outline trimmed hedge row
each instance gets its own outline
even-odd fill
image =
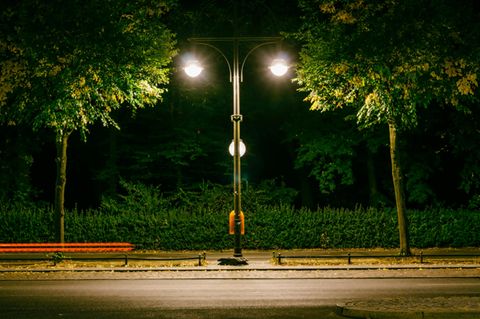
[[[319,248],[398,247],[398,235],[395,210],[391,209],[357,208],[353,210],[330,208],[324,208],[313,211],[305,209],[296,209],[286,205],[277,206],[259,206],[253,211],[246,211],[246,234],[243,241],[243,248],[258,249]],[[229,249],[233,244],[232,236],[228,235],[228,212],[220,212],[202,207],[185,209],[169,207],[155,211],[143,212],[126,211],[111,213],[102,210],[70,211],[66,213],[66,242],[86,242],[121,241],[131,242],[144,249],[178,250]],[[420,248],[429,247],[457,247],[480,246],[480,211],[439,209],[419,210],[408,211],[411,246]],[[0,242],[54,242],[54,214],[51,208],[13,208],[0,206]]]
[[[0,204],[0,242],[5,243],[20,242],[55,242],[53,228],[54,230],[54,215],[52,209],[44,207],[36,207],[32,206],[24,207],[12,207],[8,205]]]

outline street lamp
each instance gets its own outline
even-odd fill
[[[190,77],[197,77],[203,71],[203,67],[201,65],[198,60],[188,60],[186,64],[184,68],[183,68],[186,74]]]
[[[278,58],[274,60],[273,61],[269,68],[270,70],[275,76],[280,77],[286,74],[289,68],[285,60],[281,58]]]
[[[243,156],[246,152],[246,146],[242,140],[240,140],[240,157],[244,157]],[[235,144],[233,140],[232,141],[230,144],[228,149],[231,156],[234,156],[235,154]]]
[[[214,38],[190,38],[189,41],[195,44],[210,47],[219,53],[225,60],[229,70],[230,81],[233,89],[233,112],[231,116],[231,120],[233,124],[233,140],[230,147],[233,158],[233,182],[234,204],[234,256],[225,264],[247,264],[246,259],[243,258],[241,244],[241,225],[242,221],[241,216],[241,164],[240,159],[245,151],[245,146],[241,140],[240,135],[240,124],[242,121],[242,116],[240,112],[240,83],[243,82],[243,68],[248,58],[252,52],[261,47],[267,45],[278,44],[282,39],[279,37],[218,37]],[[185,63],[184,70],[188,76],[193,77],[199,76],[203,69],[198,60],[191,59]],[[269,68],[274,75],[281,76],[285,74],[288,70],[288,66],[284,58],[278,58],[273,61]],[[232,45],[232,57],[230,60],[225,53],[217,46],[213,44],[227,43]],[[240,57],[240,44],[250,43],[251,47],[244,56]]]

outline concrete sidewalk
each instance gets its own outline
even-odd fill
[[[125,253],[64,253],[64,262],[60,261],[57,267],[53,267],[52,254],[38,253],[0,253],[0,271],[22,271],[26,268],[14,268],[15,260],[27,259],[32,258],[31,262],[34,266],[36,258],[43,259],[43,268],[39,260],[36,266],[28,267],[27,270],[47,270],[51,271],[99,269],[125,271],[229,271],[310,271],[343,270],[384,270],[475,269],[480,268],[480,248],[446,249],[428,249],[423,251],[423,262],[420,261],[420,250],[413,251],[415,257],[399,257],[396,249],[354,249],[346,250],[319,249],[276,251],[244,250],[243,256],[249,264],[243,265],[219,265],[218,260],[233,257],[233,251],[136,251]],[[69,270],[61,266],[67,261],[82,263],[74,258],[85,259],[88,267],[71,266]],[[300,256],[321,256],[324,258],[294,258]],[[141,261],[150,261],[149,265],[142,267]],[[277,256],[282,255],[282,263],[278,264]],[[183,258],[183,265],[173,266],[167,262],[181,264]],[[5,268],[1,265],[8,265],[10,259],[12,267]],[[202,266],[198,266],[198,261],[202,261]],[[347,258],[347,254],[351,254],[351,258]],[[113,265],[108,267],[107,263]]]
[[[96,272],[100,271],[117,272],[212,272],[219,271],[252,272],[292,272],[296,273],[305,272],[332,274],[341,274],[350,278],[350,273],[360,277],[411,276],[417,277],[432,276],[440,276],[448,272],[447,276],[462,277],[480,277],[480,248],[463,248],[461,249],[430,249],[424,251],[424,255],[428,255],[421,264],[418,258],[419,252],[415,251],[416,257],[408,257],[382,258],[387,255],[394,256],[398,252],[393,249],[371,249],[337,250],[314,249],[306,250],[291,250],[279,252],[252,250],[244,250],[243,255],[249,264],[236,266],[226,265],[219,265],[218,260],[232,257],[233,251],[143,251],[124,253],[80,253],[64,254],[65,260],[54,266],[51,258],[52,254],[5,253],[0,255],[0,272],[62,272],[67,271]],[[277,263],[274,257],[281,253],[284,256],[328,256],[332,258],[310,259],[301,259],[293,258],[282,259],[282,264]],[[367,259],[359,258],[351,258],[351,264],[347,262],[346,256],[350,251],[353,256],[368,256]],[[36,260],[14,263],[23,258],[44,258],[42,262]],[[71,257],[84,258],[84,263]],[[183,259],[190,259],[181,265]],[[450,256],[435,258],[430,256]],[[202,265],[197,265],[201,257]]]

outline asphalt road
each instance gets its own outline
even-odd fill
[[[50,318],[195,318],[338,318],[334,313],[336,304],[350,301],[407,296],[420,298],[443,296],[480,296],[480,278],[425,278],[341,279],[227,279],[170,279],[108,280],[12,280],[0,281],[0,318],[5,319],[33,318],[37,319]]]

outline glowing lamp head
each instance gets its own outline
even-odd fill
[[[242,157],[246,152],[246,147],[242,140],[239,141],[239,145],[240,157]],[[235,152],[234,147],[234,141],[232,141],[229,146],[229,152],[231,156],[234,156]]]
[[[203,67],[201,65],[198,60],[191,60],[187,62],[184,68],[183,68],[186,74],[190,77],[197,77],[203,71]]]
[[[269,68],[270,70],[274,75],[279,77],[285,75],[287,72],[289,68],[285,60],[283,59],[274,59],[272,63]]]

